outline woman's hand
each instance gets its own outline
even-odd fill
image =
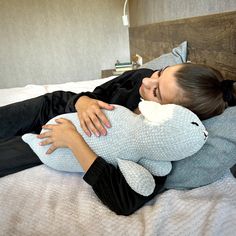
[[[41,135],[36,136],[41,139],[45,139],[39,144],[43,146],[51,144],[51,145],[46,154],[50,154],[54,151],[59,147],[69,147],[70,143],[73,139],[74,138],[80,134],[76,131],[76,127],[72,124],[72,122],[66,119],[62,118],[55,120],[57,124],[50,124],[42,126],[43,129],[47,130],[46,132],[39,134]]]
[[[114,106],[111,105],[102,101],[90,98],[86,96],[81,96],[77,101],[75,105],[75,107],[77,111],[80,122],[81,127],[88,136],[91,136],[91,132],[95,134],[97,136],[104,135],[108,134],[105,127],[110,128],[111,126],[110,122],[102,111],[101,109],[113,110]]]

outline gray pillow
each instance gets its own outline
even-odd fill
[[[201,150],[195,154],[190,157],[179,161],[173,162],[173,167],[171,173],[167,177],[165,185],[166,189],[189,189],[209,184],[217,180],[223,176],[230,168],[236,164],[236,107],[232,107],[226,109],[224,113],[218,116],[211,118],[207,120],[203,121],[203,123],[208,131],[209,135],[207,141]]]
[[[165,54],[161,55],[161,56],[142,65],[140,68],[146,68],[154,70],[160,69],[165,67],[168,66],[185,63],[187,59],[187,41],[184,41],[178,46],[176,48],[172,49],[172,52]]]

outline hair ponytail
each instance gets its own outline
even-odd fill
[[[229,106],[235,106],[236,104],[236,99],[235,92],[236,88],[235,87],[235,83],[236,81],[232,80],[225,80],[221,81],[221,87],[223,95],[223,100],[228,103]]]

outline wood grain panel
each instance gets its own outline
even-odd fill
[[[211,15],[178,20],[158,23],[135,27],[130,27],[129,31],[130,41],[130,46],[131,56],[138,52],[143,58],[144,62],[148,61],[170,51],[174,47],[186,40],[188,41],[188,60],[197,63],[206,64],[212,66],[221,71],[226,78],[235,79],[236,69],[236,11]]]

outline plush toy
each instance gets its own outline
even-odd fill
[[[207,131],[197,116],[189,110],[181,106],[172,104],[164,105],[149,101],[141,101],[139,104],[140,115],[135,114],[123,106],[115,105],[115,109],[111,111],[103,110],[113,127],[108,130],[108,135],[97,137],[93,135],[89,138],[82,130],[76,113],[63,114],[52,119],[46,124],[55,124],[55,119],[60,118],[70,119],[87,143],[96,154],[102,157],[108,162],[116,166],[118,165],[127,182],[133,190],[142,195],[147,196],[151,194],[155,187],[155,182],[152,174],[156,176],[166,176],[171,170],[172,166],[171,161],[176,161],[190,156],[198,151],[205,144],[207,137]],[[22,138],[33,150],[38,156],[43,163],[56,170],[74,172],[84,172],[78,161],[69,148],[59,148],[49,155],[45,155],[50,145],[44,146],[39,145],[40,140],[33,134],[25,134]]]

